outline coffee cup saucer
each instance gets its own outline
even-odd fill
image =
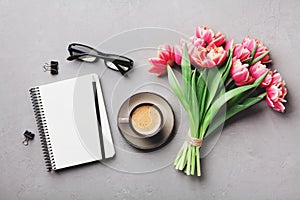
[[[144,92],[135,94],[127,99],[121,106],[118,115],[117,124],[120,132],[124,139],[131,145],[136,148],[146,150],[156,149],[166,143],[172,134],[173,129],[175,120],[173,111],[170,105],[164,98],[157,94],[148,92]],[[141,103],[148,103],[152,104],[156,106],[161,110],[163,117],[163,124],[162,128],[160,132],[151,137],[141,137],[136,134],[132,129],[128,123],[120,123],[120,119],[130,116],[130,110]]]

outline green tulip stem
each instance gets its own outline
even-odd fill
[[[230,78],[226,81],[225,86],[226,87],[227,87],[231,84],[229,83],[232,83],[233,79],[231,78]]]

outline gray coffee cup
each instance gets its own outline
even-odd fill
[[[128,123],[133,132],[139,136],[144,138],[151,137],[155,135],[160,132],[163,126],[163,116],[161,111],[159,107],[151,103],[141,103],[131,108],[129,112],[129,116],[124,118],[119,118],[119,122],[122,123]]]

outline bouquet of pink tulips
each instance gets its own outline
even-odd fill
[[[285,83],[280,75],[276,70],[272,71],[268,68],[267,64],[271,62],[269,55],[270,51],[261,41],[247,37],[243,40],[241,44],[234,44],[232,40],[227,41],[221,31],[215,34],[211,28],[205,26],[196,28],[196,33],[187,41],[181,39],[179,45],[172,46],[168,45],[159,48],[158,57],[148,59],[152,66],[149,71],[159,76],[167,74],[170,86],[187,112],[189,117],[190,130],[187,135],[186,139],[177,156],[174,163],[176,169],[183,171],[188,175],[192,175],[196,174],[201,177],[200,158],[200,151],[203,140],[228,119],[265,98],[268,105],[276,111],[284,112],[285,108],[283,104],[286,100],[284,99],[287,93]],[[175,66],[181,67],[182,75],[182,87],[171,69]],[[227,112],[220,112],[225,107]]]

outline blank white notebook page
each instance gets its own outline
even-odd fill
[[[40,86],[40,92],[50,139],[56,167],[58,169],[89,162],[102,159],[97,118],[95,107],[95,102],[92,81],[92,75],[87,75],[77,78],[67,80],[46,85]]]

